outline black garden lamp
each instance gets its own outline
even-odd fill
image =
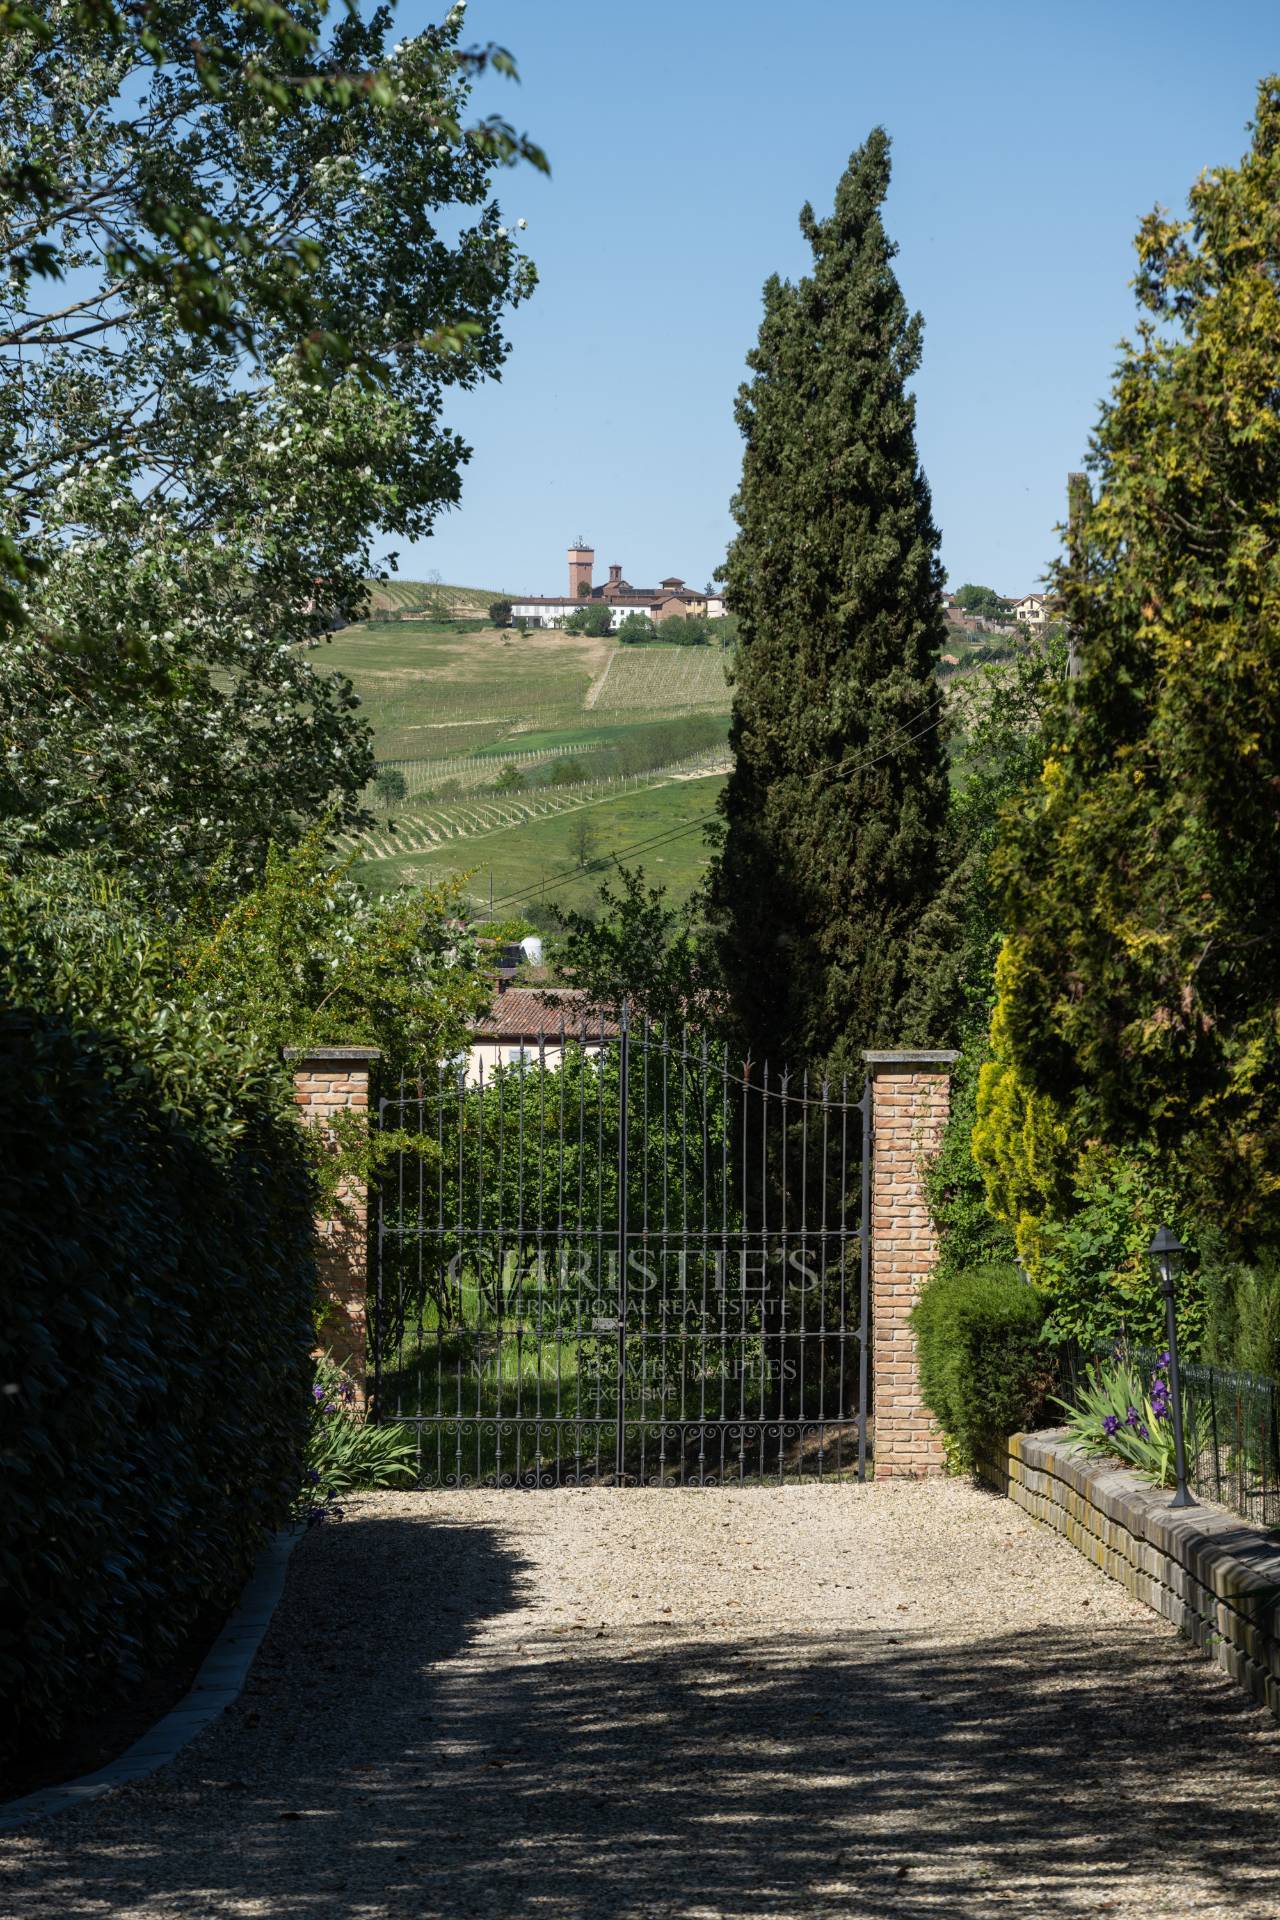
[[[1188,1489],[1177,1342],[1176,1313],[1175,1309],[1176,1277],[1186,1250],[1170,1227],[1162,1226],[1156,1233],[1147,1251],[1159,1276],[1160,1289],[1165,1301],[1167,1346],[1169,1358],[1169,1382],[1174,1433],[1176,1489],[1170,1507],[1176,1509],[1198,1505]]]

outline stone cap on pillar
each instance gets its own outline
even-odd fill
[[[282,1049],[283,1058],[293,1060],[311,1060],[354,1063],[378,1061],[383,1057],[380,1049],[360,1046],[308,1046],[304,1047],[286,1047]]]
[[[909,1050],[865,1051],[862,1056],[867,1067],[873,1071],[880,1068],[897,1067],[925,1068],[932,1067],[950,1067],[959,1059],[959,1050]]]

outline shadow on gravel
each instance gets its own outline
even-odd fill
[[[505,1618],[525,1602],[526,1571],[495,1528],[376,1516],[322,1530],[299,1551],[307,1558],[255,1673],[254,1692],[179,1767],[93,1811],[32,1830],[23,1852],[0,1846],[11,1873],[0,1894],[5,1914],[397,1916],[547,1920],[745,1920],[975,1917],[1228,1913],[1249,1920],[1280,1911],[1280,1733],[1189,1651],[1153,1627],[947,1640],[830,1631],[634,1628],[541,1624],[523,1640]]]

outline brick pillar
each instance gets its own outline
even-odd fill
[[[936,1236],[924,1189],[924,1170],[937,1147],[949,1113],[950,1069],[958,1055],[951,1051],[865,1053],[872,1094],[871,1303],[875,1477],[922,1477],[944,1471],[944,1454],[936,1425],[921,1401],[915,1341],[908,1314],[937,1256]]]
[[[349,1366],[364,1397],[366,1377],[366,1306],[369,1282],[368,1261],[367,1196],[363,1181],[343,1181],[337,1191],[342,1213],[316,1221],[318,1281],[327,1310],[318,1332],[318,1352],[330,1351],[335,1359]],[[322,1130],[332,1142],[332,1116],[342,1111],[369,1112],[371,1075],[380,1051],[362,1047],[319,1047],[284,1051],[293,1068],[295,1100],[304,1123]]]

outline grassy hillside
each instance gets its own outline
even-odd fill
[[[696,886],[706,860],[702,832],[727,766],[729,688],[720,651],[654,645],[634,648],[584,636],[494,630],[473,617],[447,621],[425,618],[357,625],[335,635],[323,662],[349,675],[374,729],[377,758],[403,776],[407,792],[388,809],[370,793],[379,821],[356,845],[360,874],[374,885],[469,872],[475,904],[487,906],[491,871],[496,898],[555,897],[579,905],[592,901],[614,856],[639,864],[683,898]]]
[[[474,830],[439,846],[384,853],[388,838],[376,831],[369,852],[383,854],[362,864],[361,876],[377,887],[465,874],[467,891],[476,911],[487,911],[491,877],[495,910],[515,913],[546,900],[583,908],[593,903],[615,857],[644,868],[652,884],[666,884],[674,898],[686,899],[702,876],[706,862],[705,828],[713,817],[722,775],[703,775],[592,794],[511,825],[486,826],[479,807]],[[581,822],[588,821],[593,838],[582,867],[578,831]]]
[[[369,582],[369,611],[418,612],[486,615],[489,606],[495,599],[511,597],[497,590],[469,588],[439,583],[394,579],[383,582]]]

